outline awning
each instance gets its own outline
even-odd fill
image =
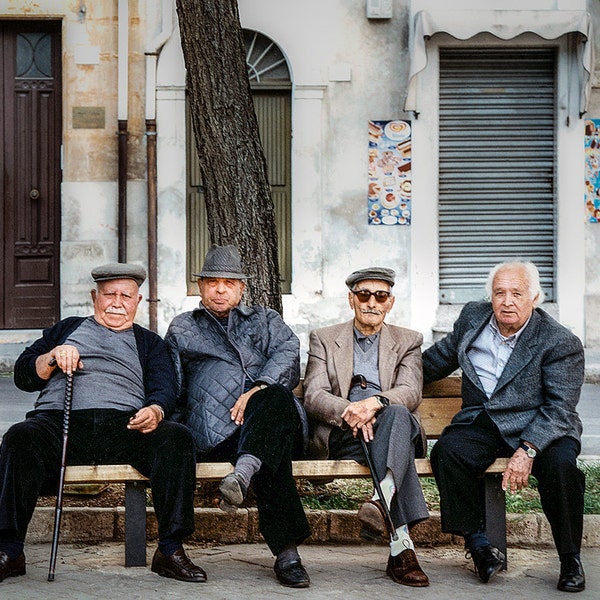
[[[480,33],[489,33],[502,40],[510,40],[524,33],[532,33],[548,40],[556,39],[566,34],[573,34],[576,39],[576,59],[580,93],[578,109],[580,117],[586,112],[591,89],[591,75],[594,61],[593,50],[592,24],[589,13],[582,11],[548,10],[445,10],[437,11],[421,10],[414,17],[410,51],[411,61],[406,101],[404,111],[417,111],[417,75],[427,67],[427,40],[437,33],[446,33],[457,39],[466,40]]]

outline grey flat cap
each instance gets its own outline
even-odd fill
[[[345,282],[349,289],[352,289],[356,283],[365,280],[379,280],[387,282],[390,286],[394,286],[395,282],[395,271],[391,269],[383,267],[370,267],[355,271],[347,277]]]
[[[232,245],[221,246],[213,244],[209,249],[205,258],[204,264],[201,272],[197,273],[193,273],[193,277],[208,278],[247,279],[250,277],[242,272],[241,259],[237,248]]]
[[[146,272],[144,268],[138,265],[125,263],[110,263],[94,268],[91,273],[92,277],[95,282],[106,281],[118,279],[131,279],[135,281],[138,287],[142,285],[146,278]]]

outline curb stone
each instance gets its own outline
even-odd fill
[[[235,514],[227,514],[217,508],[195,508],[196,529],[190,540],[197,542],[214,542],[223,544],[263,543],[263,539],[259,532],[257,508],[238,509]],[[65,507],[62,514],[61,541],[69,543],[98,543],[124,540],[124,507],[108,508],[83,508]],[[307,510],[306,513],[313,532],[307,543],[312,544],[367,544],[360,536],[360,524],[355,510]],[[509,547],[536,548],[554,547],[549,524],[542,513],[518,514],[508,513],[507,518],[507,542]],[[456,545],[462,545],[462,538],[441,532],[439,512],[432,512],[429,519],[414,527],[411,534],[416,545],[426,547]],[[49,543],[52,539],[54,516],[54,507],[37,507],[28,530],[27,543]],[[584,515],[584,526],[582,547],[600,547],[600,515]],[[147,540],[157,539],[157,526],[153,508],[147,508]]]

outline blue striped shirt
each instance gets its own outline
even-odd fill
[[[467,350],[467,355],[479,377],[488,398],[491,396],[517,342],[528,323],[529,319],[516,333],[508,337],[501,335],[495,316],[493,314],[489,322]]]

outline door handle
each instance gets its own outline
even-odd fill
[[[40,191],[34,188],[30,190],[29,196],[31,200],[38,200],[40,197]]]

